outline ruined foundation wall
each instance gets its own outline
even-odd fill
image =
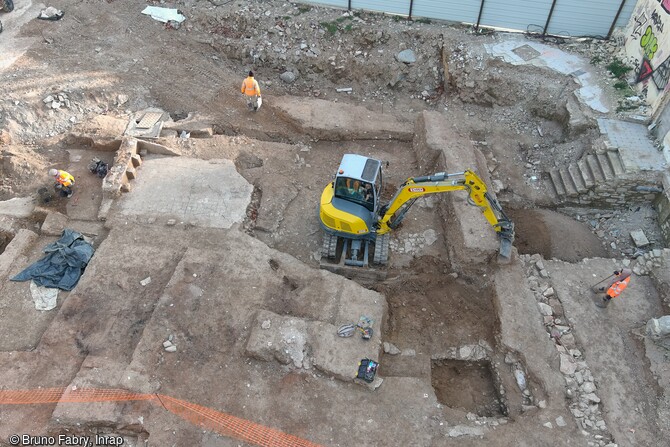
[[[471,170],[478,174],[487,185],[491,183],[484,155],[467,140],[457,133],[443,115],[437,112],[423,112],[416,121],[415,130],[414,147],[421,171],[426,174],[442,171],[453,173]],[[442,218],[444,235],[451,262],[454,266],[465,265],[469,266],[486,264],[497,255],[499,243],[495,231],[487,222],[479,208],[468,204],[466,191],[440,194],[437,206]]]
[[[664,241],[666,246],[670,246],[670,174],[665,173],[663,180],[663,193],[658,194],[654,203],[655,206],[658,213],[658,221]]]

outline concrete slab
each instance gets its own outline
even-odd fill
[[[337,325],[316,321],[310,321],[295,317],[278,315],[272,312],[260,310],[253,325],[246,348],[248,354],[266,361],[277,360],[283,364],[291,365],[296,368],[309,369],[313,367],[340,380],[353,381],[356,375],[358,363],[361,359],[367,358],[378,361],[381,343],[380,325],[378,322],[372,326],[374,331],[372,340],[363,340],[358,332],[349,338],[337,337]]]
[[[650,279],[646,277],[633,276],[627,289],[605,309],[595,307],[589,287],[599,279],[609,276],[620,264],[614,259],[589,259],[574,265],[559,261],[545,261],[545,266],[551,277],[551,283],[562,304],[567,320],[575,327],[574,336],[591,371],[598,389],[597,394],[602,402],[605,422],[619,445],[655,445],[658,439],[667,439],[669,427],[655,412],[668,410],[660,406],[646,363],[640,360],[644,353],[633,332],[646,324],[649,318],[660,315],[661,308],[659,297]]]
[[[589,61],[581,57],[567,53],[557,48],[520,38],[516,36],[506,36],[502,42],[484,45],[487,52],[493,56],[502,58],[505,62],[515,65],[530,65],[547,68],[565,75],[572,75],[581,86],[575,93],[580,102],[597,112],[608,113],[610,109],[606,104],[602,90],[596,83],[596,77],[591,75]]]
[[[410,141],[413,136],[413,124],[400,119],[389,113],[385,114],[374,112],[363,107],[310,98],[282,97],[277,99],[275,103],[276,110],[285,119],[292,122],[305,133],[313,137],[326,140],[387,139]]]
[[[657,150],[652,140],[651,141],[646,125],[610,119],[598,119],[598,124],[601,134],[605,135],[611,146],[618,149],[624,169],[631,173],[650,170],[662,170],[667,166],[665,158],[662,153]]]
[[[253,186],[238,174],[233,163],[228,160],[212,160],[206,161],[193,159],[152,156],[147,156],[138,171],[138,177],[134,182],[133,192],[122,196],[118,203],[118,209],[123,216],[130,216],[160,219],[164,222],[171,219],[197,226],[216,228],[228,228],[244,219],[247,207],[250,202]]]
[[[60,236],[66,227],[68,223],[68,218],[67,216],[57,212],[49,212],[40,229],[41,233],[45,235],[52,236]]]
[[[165,121],[169,119],[167,112],[157,108],[149,108],[135,113],[131,118],[123,135],[130,137],[143,138],[157,138],[161,135],[161,130]]]
[[[28,197],[18,198],[19,197],[0,202],[0,215],[3,216],[22,218],[30,217],[35,209],[36,201],[33,197]]]

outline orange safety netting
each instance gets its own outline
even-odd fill
[[[220,434],[263,447],[319,447],[317,444],[256,423],[205,407],[165,395],[133,393],[123,389],[92,389],[68,387],[69,388],[52,388],[21,390],[0,390],[0,404],[8,405],[15,404],[80,403],[122,401],[151,401],[160,405],[172,413],[200,427],[207,428]]]

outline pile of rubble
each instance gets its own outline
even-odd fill
[[[534,293],[548,333],[554,342],[560,357],[560,371],[564,376],[566,384],[566,395],[571,401],[570,410],[580,427],[594,438],[594,445],[612,447],[616,445],[611,442],[612,437],[603,418],[602,410],[593,376],[582,353],[578,348],[572,332],[572,328],[564,314],[561,302],[550,283],[550,276],[545,268],[541,255],[521,255],[521,259],[524,263],[530,288]]]

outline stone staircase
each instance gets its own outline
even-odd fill
[[[564,200],[568,198],[574,198],[586,193],[597,185],[604,183],[613,181],[618,176],[622,175],[626,172],[619,153],[619,149],[609,149],[603,152],[594,154],[587,154],[575,163],[571,163],[566,167],[554,168],[549,171],[550,183],[559,200]]]

